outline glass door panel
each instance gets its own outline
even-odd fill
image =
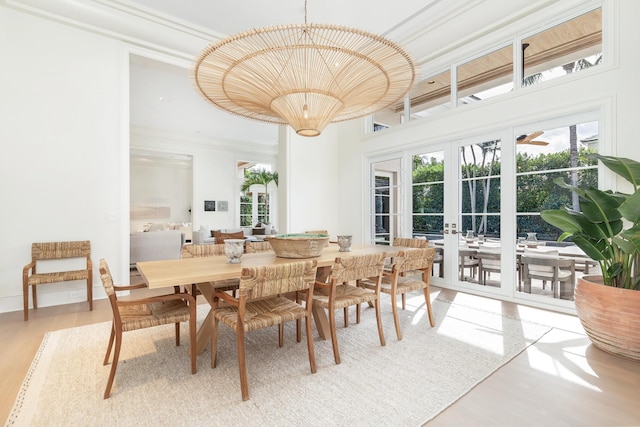
[[[377,162],[372,164],[372,176],[371,199],[373,204],[372,209],[373,218],[371,222],[372,226],[371,234],[372,240],[375,244],[391,245],[394,237],[399,237],[400,223],[399,217],[400,211],[399,176],[401,169],[401,159],[393,159],[391,160]]]
[[[541,210],[565,208],[579,210],[578,200],[570,190],[558,186],[554,181],[558,178],[569,184],[583,188],[598,187],[597,161],[588,155],[598,152],[599,133],[597,121],[579,121],[572,125],[557,127],[545,127],[516,137],[516,196],[517,254],[519,273],[516,285],[516,294],[526,298],[555,298],[572,300],[574,288],[577,278],[584,274],[597,274],[597,263],[588,257],[569,239],[558,242],[561,231],[545,222],[540,215]],[[545,280],[544,269],[550,272],[549,258],[574,260],[574,271],[566,267],[557,270],[558,281]]]
[[[445,155],[443,151],[439,151],[422,154],[417,154],[412,156],[412,236],[429,239],[430,246],[435,246],[437,251],[433,266],[433,274],[441,278],[445,278],[444,263],[444,210],[445,196],[444,159]]]
[[[459,146],[459,184],[458,257],[459,280],[467,285],[500,288],[503,274],[501,266],[501,170],[500,166],[501,142],[498,138]]]

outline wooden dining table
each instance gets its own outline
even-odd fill
[[[240,263],[234,264],[228,264],[226,256],[219,256],[140,262],[136,264],[138,270],[150,290],[154,289],[178,286],[190,286],[195,283],[209,304],[213,305],[212,293],[218,283],[226,286],[225,280],[240,278],[243,267],[278,264],[299,261],[303,259],[279,258],[272,252],[257,253],[243,254]],[[339,257],[377,253],[384,253],[390,257],[394,257],[401,248],[396,246],[370,245],[352,246],[351,252],[340,252],[338,244],[329,244],[318,257],[310,258],[316,260],[318,267],[317,280],[324,281],[329,274],[335,259]],[[320,338],[327,339],[330,335],[329,321],[325,310],[314,305],[312,309],[314,319]],[[198,354],[203,352],[210,340],[211,330],[211,309],[197,333],[197,350]]]

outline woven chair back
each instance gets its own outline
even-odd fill
[[[280,294],[308,289],[315,281],[317,266],[317,260],[272,265],[249,267],[243,268],[238,292],[240,297],[245,297],[249,299],[261,298]]]
[[[436,248],[415,248],[413,249],[401,250],[395,258],[395,263],[397,271],[401,273],[418,270],[429,269],[431,268],[436,252]]]
[[[225,255],[225,244],[208,244],[204,245],[192,244],[185,246],[186,251],[193,257],[207,257],[214,256]]]
[[[414,248],[424,248],[428,247],[429,241],[425,239],[410,238],[406,238],[396,237],[393,241],[393,246],[409,247]]]
[[[271,245],[268,241],[256,242],[250,241],[246,243],[246,248],[245,246],[246,253],[269,252],[273,251],[273,247]]]
[[[115,298],[115,293],[113,281],[110,271],[109,267],[105,260],[101,258],[100,263],[100,273],[103,286],[105,292],[110,299],[113,295]]]
[[[385,253],[371,254],[336,258],[333,265],[330,278],[337,283],[342,283],[359,279],[376,277],[381,275],[384,268],[385,258]]]
[[[76,258],[89,257],[91,253],[91,248],[90,241],[69,241],[65,242],[53,242],[33,243],[31,252],[33,260],[45,260],[71,258]]]

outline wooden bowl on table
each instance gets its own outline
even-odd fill
[[[273,236],[268,240],[270,243],[277,257],[286,258],[296,258],[296,259],[317,257],[321,254],[323,249],[327,246],[329,235],[324,234],[300,233],[298,234],[285,234]]]

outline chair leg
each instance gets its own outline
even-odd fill
[[[283,347],[284,341],[283,337],[284,331],[284,325],[285,324],[282,323],[278,324],[279,345],[279,347]]]
[[[343,309],[344,317],[344,326],[345,328],[348,327],[349,322],[348,315],[348,307],[344,307]]]
[[[36,285],[32,285],[32,296],[33,308],[36,309],[37,309],[37,287]]]
[[[103,365],[107,365],[109,361],[111,350],[113,346],[115,335],[115,326],[112,322],[112,327],[109,341],[107,350],[104,361],[103,360]]]
[[[194,303],[192,308],[190,306],[189,332],[189,350],[191,361],[191,369],[193,375],[197,372],[196,356],[197,356],[196,338],[197,334],[197,327],[196,308]]]
[[[308,353],[309,357],[310,367],[312,373],[316,373],[317,371],[315,356],[313,339],[312,334],[311,319],[311,315],[305,317],[305,321],[307,340]]]
[[[238,362],[240,381],[242,398],[244,402],[249,399],[248,385],[246,367],[245,351],[244,338],[244,331],[242,327],[238,327],[236,330],[237,340],[237,344]]]
[[[356,323],[359,324],[360,324],[361,318],[361,304],[357,304],[356,307]]]
[[[118,331],[115,335],[115,345],[112,364],[110,371],[110,373],[104,395],[104,399],[109,398],[114,379],[118,363],[119,357],[122,341],[122,333]]]
[[[296,319],[296,338],[297,342],[301,342],[301,319]],[[296,292],[296,303],[301,304],[301,299],[300,292]]]
[[[28,308],[29,292],[29,288],[28,284],[24,283],[23,286],[23,313],[24,321],[28,321],[28,312],[29,306]]]
[[[333,350],[335,363],[337,364],[341,363],[338,346],[336,329],[335,310],[330,307],[329,310],[329,320],[331,336]]]
[[[406,310],[406,294],[404,293],[401,294],[402,304],[402,309],[405,310]]]
[[[400,327],[397,304],[397,296],[394,292],[390,294],[391,298],[392,312],[393,314],[395,327],[397,338],[398,340],[402,340],[403,336],[402,337],[402,332]],[[404,298],[404,293],[402,295]]]
[[[178,322],[179,323],[175,323],[175,328],[176,342],[176,346],[180,346],[180,323]]]
[[[211,343],[211,368],[216,368],[217,350],[218,327],[218,321],[215,316],[211,316],[212,320]]]
[[[93,288],[92,280],[91,271],[87,280],[87,297],[90,311],[94,310],[93,309],[93,305],[92,286]]]
[[[380,341],[381,345],[385,347],[386,344],[384,336],[384,332],[382,326],[381,315],[379,298],[375,300],[374,305],[376,312],[377,323]]]
[[[423,289],[423,290],[425,298],[425,301],[427,308],[428,315],[431,327],[435,327],[435,323],[430,297],[429,286],[428,286]]]

